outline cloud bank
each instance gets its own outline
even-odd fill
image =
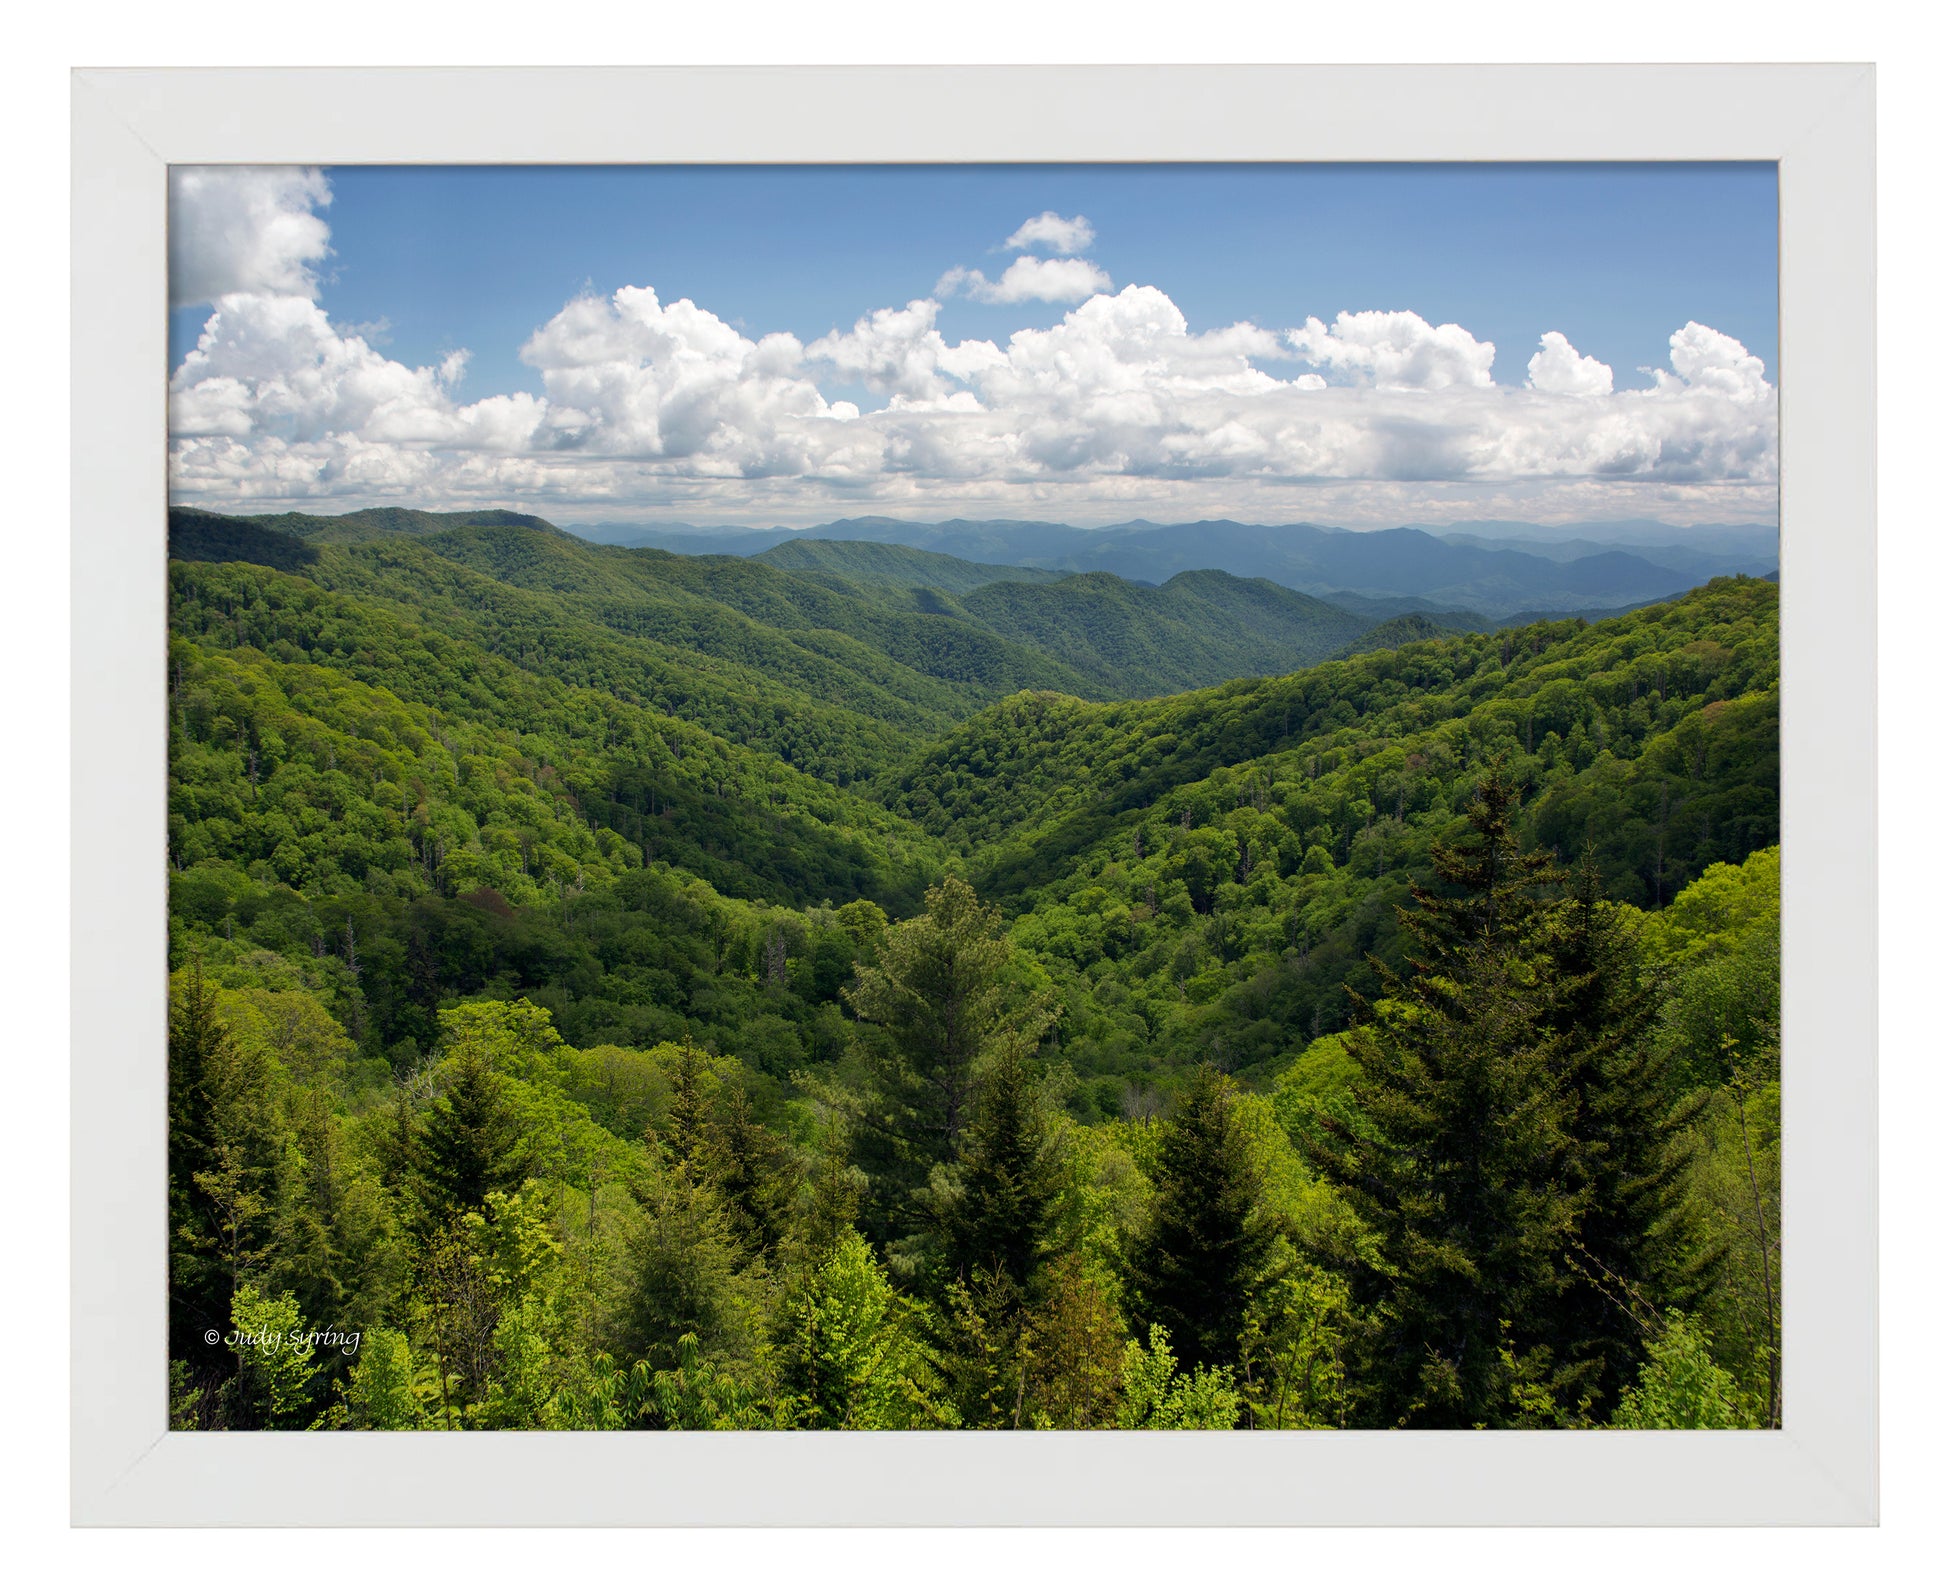
[[[969,271],[901,307],[877,307],[806,345],[788,331],[751,337],[687,298],[665,304],[649,284],[569,301],[519,351],[537,389],[459,401],[464,352],[435,367],[407,367],[331,320],[317,301],[316,265],[328,252],[328,184],[316,172],[183,172],[172,191],[172,297],[211,306],[202,334],[171,379],[172,490],[178,501],[228,505],[394,501],[460,507],[491,504],[611,515],[665,506],[704,516],[818,517],[892,509],[1102,518],[1138,513],[1335,517],[1341,524],[1500,511],[1535,517],[1652,513],[1703,520],[1769,515],[1777,476],[1777,394],[1757,358],[1727,334],[1691,321],[1671,335],[1669,362],[1642,386],[1616,390],[1611,368],[1547,330],[1519,388],[1494,384],[1492,343],[1401,309],[1348,312],[1278,330],[1244,322],[1197,332],[1158,286],[1113,286],[1099,266],[1067,254],[1019,256],[996,282]],[[937,324],[949,290],[1000,303],[1072,303],[1055,325],[954,343]],[[1093,239],[1086,220],[1048,213],[1025,222],[1007,245],[1073,250]],[[826,396],[836,387],[876,395],[878,408]]]

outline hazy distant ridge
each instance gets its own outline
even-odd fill
[[[1778,566],[1776,529],[1754,525],[1685,528],[1644,521],[1608,521],[1558,527],[1486,520],[1432,531],[1407,528],[1362,533],[1308,524],[1264,526],[1221,520],[1164,526],[1141,521],[1105,528],[1004,520],[904,521],[862,516],[802,530],[618,524],[569,528],[592,539],[692,553],[764,554],[787,543],[798,560],[832,558],[803,551],[817,545],[893,544],[981,565],[1057,571],[1103,571],[1156,586],[1190,569],[1218,569],[1241,578],[1263,578],[1378,618],[1416,609],[1462,611],[1497,618],[1517,613],[1608,609],[1655,601],[1720,574],[1764,574]]]

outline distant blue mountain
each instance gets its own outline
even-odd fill
[[[1685,528],[1644,521],[1595,522],[1555,527],[1489,520],[1432,531],[1406,527],[1364,533],[1306,523],[1268,526],[1222,520],[1166,525],[1140,520],[1100,529],[1031,521],[957,519],[931,523],[859,516],[805,529],[634,523],[566,528],[590,539],[680,552],[755,555],[786,542],[885,542],[980,563],[1062,571],[1103,571],[1156,586],[1189,569],[1217,569],[1242,578],[1263,578],[1377,618],[1410,611],[1464,610],[1493,619],[1519,613],[1608,610],[1656,601],[1720,574],[1760,574],[1777,566],[1776,529],[1750,525]]]

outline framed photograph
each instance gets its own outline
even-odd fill
[[[74,77],[73,1519],[82,1524],[1864,1524],[1877,1518],[1873,76],[1866,66],[97,71]]]

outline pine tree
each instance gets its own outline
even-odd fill
[[[1137,1303],[1136,1320],[1146,1330],[1161,1326],[1186,1366],[1223,1366],[1235,1361],[1251,1293],[1263,1281],[1275,1236],[1258,1209],[1263,1177],[1234,1104],[1234,1084],[1207,1063],[1195,1071],[1160,1129],[1151,1226],[1136,1249],[1131,1270]]]
[[[698,1166],[705,1156],[709,1110],[709,1091],[714,1079],[705,1056],[686,1034],[669,1070],[670,1096],[667,1115],[669,1127],[661,1137],[673,1168],[686,1171]]]
[[[1016,1003],[1000,976],[1011,953],[996,909],[981,905],[970,884],[950,878],[926,893],[926,913],[887,930],[874,965],[860,965],[848,995],[855,1012],[871,1026],[860,1048],[863,1078],[849,1102],[854,1151],[870,1182],[863,1219],[877,1239],[915,1228],[924,1219],[919,1196],[935,1166],[952,1162],[970,1120],[977,1066],[1000,1047],[1029,1051],[1053,1017],[1032,1003]]]
[[[271,1087],[270,1063],[259,1048],[239,1044],[218,1015],[217,989],[204,980],[200,966],[193,966],[180,978],[180,992],[172,1003],[169,1039],[169,1102],[170,1340],[172,1357],[183,1361],[203,1380],[228,1366],[229,1355],[206,1344],[207,1332],[228,1333],[232,1298],[245,1278],[263,1263],[274,1247],[280,1177],[288,1159],[288,1134]]]
[[[1022,1301],[1027,1298],[1032,1277],[1048,1249],[1058,1167],[1037,1084],[1023,1058],[1005,1052],[983,1071],[952,1181],[935,1208],[944,1274],[964,1280],[976,1274],[1000,1278]]]
[[[213,1108],[208,1081],[222,1069],[233,1043],[217,1016],[214,991],[203,981],[200,964],[189,968],[180,997],[172,1003],[169,1031],[169,1116],[170,1336],[172,1356],[209,1371],[222,1363],[222,1352],[208,1353],[203,1340],[207,1329],[227,1332],[231,1287],[221,1260],[220,1220],[210,1193],[196,1178],[215,1170]]]
[[[1548,854],[1521,852],[1514,829],[1514,794],[1496,767],[1482,780],[1469,813],[1472,833],[1457,846],[1433,848],[1437,887],[1414,887],[1414,905],[1400,912],[1414,952],[1406,975],[1382,967],[1384,998],[1375,1003],[1355,998],[1360,1023],[1344,1040],[1363,1073],[1352,1114],[1323,1116],[1304,1149],[1368,1229],[1380,1254],[1351,1268],[1356,1298],[1371,1314],[1359,1386],[1370,1405],[1361,1416],[1376,1424],[1445,1427],[1510,1424],[1576,1382],[1547,1331],[1569,1277],[1567,1256],[1586,1197],[1573,1191],[1573,1102],[1565,1043],[1552,1027],[1557,996],[1548,944],[1549,892],[1563,877]]]
[[[803,1173],[788,1143],[756,1119],[747,1093],[734,1079],[720,1076],[708,1058],[685,1039],[670,1071],[669,1127],[665,1134],[650,1133],[651,1141],[663,1147],[672,1174],[718,1197],[730,1227],[744,1251],[752,1256],[773,1254],[784,1242]]]
[[[1564,1366],[1580,1368],[1582,1388],[1598,1414],[1605,1413],[1636,1376],[1663,1312],[1687,1310],[1701,1297],[1721,1266],[1721,1253],[1703,1238],[1688,1189],[1694,1142],[1686,1131],[1707,1105],[1706,1094],[1682,1095],[1652,1041],[1663,991],[1641,968],[1635,942],[1622,912],[1603,900],[1591,846],[1555,919],[1552,955],[1557,987],[1550,1022],[1562,1037],[1572,1100],[1574,1147],[1568,1173],[1582,1207],[1568,1258],[1570,1280],[1555,1306],[1547,1331]]]
[[[518,1190],[534,1160],[503,1086],[480,1049],[462,1046],[451,1055],[452,1077],[446,1092],[433,1103],[418,1127],[412,1165],[422,1232],[429,1233],[460,1219],[467,1212],[486,1212],[488,1194]]]

